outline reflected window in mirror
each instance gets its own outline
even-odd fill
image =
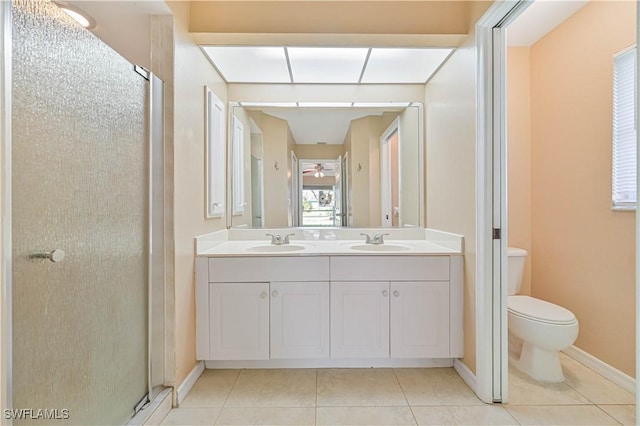
[[[300,226],[309,227],[329,226],[336,227],[343,226],[342,201],[341,195],[345,192],[341,175],[342,158],[339,154],[337,159],[300,159],[299,179],[303,186],[299,197],[302,201],[302,220]]]
[[[243,102],[231,104],[229,141],[231,181],[228,188],[232,201],[229,210],[233,227],[240,226],[275,228],[294,226],[412,227],[424,225],[424,141],[422,104],[416,103],[391,103],[362,106],[338,107],[332,104],[301,107]],[[239,142],[242,131],[251,133],[250,142],[245,142],[244,154],[235,152],[242,149]],[[264,168],[251,167],[248,149],[252,156],[263,161]],[[329,195],[332,203],[325,203]]]
[[[302,193],[303,214],[302,215],[302,226],[318,227],[327,226],[338,226],[337,221],[338,216],[336,211],[335,194],[332,187],[328,186],[326,187],[307,187],[303,188]]]

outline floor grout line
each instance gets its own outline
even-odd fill
[[[593,405],[596,407],[606,415],[612,419],[617,423],[621,425],[624,424],[612,415],[603,409],[599,406],[595,404]]]
[[[360,408],[364,409],[383,408],[396,408],[409,407],[413,421],[417,426],[419,423],[414,408],[423,407],[459,407],[459,408],[489,405],[499,405],[497,404],[468,404],[460,403],[418,404],[412,405],[408,399],[407,392],[404,388],[395,368],[391,368],[397,385],[401,391],[406,405],[393,404],[389,405],[323,405],[319,406],[319,374],[322,370],[315,368],[314,372],[315,376],[315,403],[312,424],[317,425],[319,420],[318,413],[318,408]],[[522,407],[544,407],[563,409],[561,407],[584,407],[595,406],[598,410],[591,411],[587,409],[581,409],[593,415],[599,415],[603,413],[617,424],[625,424],[614,415],[606,411],[602,406],[635,406],[635,404],[621,403],[598,404],[565,381],[567,389],[581,396],[586,402],[582,403],[576,402],[557,404],[542,403],[532,404],[498,404],[503,407],[515,424],[521,424],[511,410],[516,411]],[[233,407],[229,405],[230,398],[239,382],[240,377],[247,369],[235,369],[236,374],[222,404],[218,406],[182,407],[178,410],[203,409],[220,409],[213,420],[213,424],[218,424],[222,418],[222,414],[225,409],[263,409],[308,409],[312,406],[306,406],[282,404],[282,406],[266,406],[258,404],[244,407]],[[304,416],[311,421],[311,413],[309,409]],[[577,374],[574,380],[579,380],[581,375]],[[539,389],[539,391],[544,392],[544,388]],[[538,411],[534,408],[533,412]],[[509,389],[518,389],[512,387]]]
[[[599,403],[589,396],[582,392],[569,382],[566,378],[565,381],[559,383],[562,383],[581,397],[588,401],[584,403],[577,403],[555,404],[508,404],[514,406],[554,406],[577,405],[634,405],[632,404],[617,403],[611,404],[605,404]],[[603,380],[613,384],[618,386],[605,377],[601,376]],[[594,372],[588,367],[580,364],[581,368],[587,369],[591,372]],[[623,391],[627,391],[621,388],[619,388]],[[563,366],[563,370],[566,368]]]
[[[239,378],[242,371],[243,370],[236,370],[237,372],[235,379],[223,403],[217,416],[214,420],[214,425],[217,425],[219,420],[231,394],[237,383]]]
[[[405,399],[405,401],[407,405],[408,406],[413,418],[416,425],[420,425],[417,419],[413,410],[413,408],[409,401],[405,391],[400,381],[398,375],[397,377],[396,368],[392,369],[395,378]]]
[[[565,353],[561,352],[560,359],[561,357],[561,363],[564,356],[573,362],[577,363],[582,368],[587,370],[592,373],[598,375],[602,379],[614,385],[619,388],[623,391],[628,393],[632,393],[618,384],[609,379],[599,372],[588,366],[580,361]],[[564,370],[564,365],[563,368]]]
[[[517,419],[509,410],[507,406],[507,404],[500,404],[514,421],[518,424],[516,425],[523,425]]]
[[[587,396],[585,395],[569,383],[565,377],[565,379],[564,383],[571,389],[587,400],[590,404],[595,405],[595,402]]]

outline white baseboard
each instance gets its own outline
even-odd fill
[[[629,376],[590,354],[575,346],[571,346],[563,351],[565,354],[593,370],[607,379],[635,395],[636,393],[636,379]]]
[[[132,418],[127,424],[127,426],[135,426],[160,425],[171,409],[172,407],[172,388],[166,387],[149,403]]]
[[[180,406],[187,395],[191,390],[200,376],[204,372],[205,366],[204,362],[200,360],[185,379],[180,385],[177,389],[176,394],[176,398],[177,406]]]
[[[376,359],[337,359],[328,358],[324,359],[308,359],[286,360],[281,359],[232,361],[205,361],[206,369],[266,369],[299,368],[422,368],[449,367],[453,366],[453,359],[449,358],[401,359],[386,358]]]
[[[455,359],[453,366],[455,370],[469,387],[473,390],[474,393],[478,394],[477,389],[477,379],[475,374],[459,359]]]

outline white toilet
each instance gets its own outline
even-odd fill
[[[577,338],[579,329],[578,321],[572,312],[565,308],[539,299],[523,295],[517,295],[521,287],[524,268],[527,252],[522,249],[509,247],[508,252],[508,311],[509,355],[510,363],[536,380],[547,382],[559,382],[564,381],[559,352],[573,344]]]

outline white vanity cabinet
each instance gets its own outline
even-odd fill
[[[211,283],[209,287],[210,327],[210,347],[209,352],[211,359],[230,360],[252,360],[269,359],[269,315],[270,307],[268,295],[269,291],[269,283]]]
[[[331,283],[331,358],[389,358],[389,287],[388,282],[344,282],[336,281]]]
[[[435,358],[449,357],[450,346],[449,337],[449,282],[442,281],[398,282],[362,282],[331,282],[331,357],[338,358]]]
[[[197,257],[196,262],[196,357],[200,360],[248,360],[329,358],[329,257],[227,257],[215,258]]]
[[[247,361],[233,364],[233,368],[295,365],[304,367],[379,366],[396,366],[424,365],[423,361],[459,358],[463,356],[462,309],[462,256],[458,255],[375,255],[259,256],[196,257],[196,358],[207,361]],[[226,369],[231,364],[217,363]]]
[[[329,282],[272,282],[270,286],[271,292],[271,316],[270,329],[271,343],[271,359],[317,359],[329,357]]]
[[[462,318],[461,308],[458,304],[461,300],[461,265],[459,257],[441,256],[379,256],[372,258],[368,256],[331,257],[331,345],[332,357],[357,358],[439,358],[461,355],[461,344],[456,329],[459,320],[452,313]]]
[[[391,282],[389,295],[390,307],[390,357],[395,358],[437,358],[450,356],[450,283],[446,281],[417,281],[413,282]]]

